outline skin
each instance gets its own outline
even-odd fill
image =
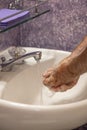
[[[50,89],[56,92],[60,91],[62,92],[67,90],[70,89],[75,86],[79,79],[80,75],[84,74],[83,73],[87,72],[87,35],[82,41],[75,49],[72,53],[58,64],[58,66],[54,67],[51,68],[46,71],[43,75],[43,84],[49,88]]]

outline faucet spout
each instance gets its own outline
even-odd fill
[[[0,67],[1,71],[4,71],[5,69],[5,72],[8,67],[9,69],[11,65],[12,66],[14,64],[19,62],[20,64],[20,61],[24,61],[25,59],[33,57],[35,60],[36,61],[38,62],[41,58],[42,54],[42,52],[40,51],[34,51],[36,52],[27,53],[21,56],[19,56],[16,58],[14,58],[5,62],[4,61],[1,65],[0,63]]]

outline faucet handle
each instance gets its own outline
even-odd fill
[[[1,55],[3,56],[0,56],[0,64],[4,63],[6,60],[5,56]]]
[[[26,52],[26,50],[20,47],[10,47],[10,49],[8,51],[11,56],[15,59],[25,54]]]
[[[10,2],[8,6],[9,9],[21,9],[22,7],[20,5],[20,0],[15,0],[11,2]]]

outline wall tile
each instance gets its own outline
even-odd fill
[[[83,38],[87,33],[87,0],[50,0],[49,3],[48,3],[51,9],[52,10],[48,13],[33,20],[32,21],[27,23],[22,26],[22,38],[21,45],[24,46],[31,46],[45,48],[51,48],[55,49],[68,50],[70,51],[74,49],[77,45]],[[28,7],[29,3],[29,1],[27,0],[24,1],[24,6],[27,7]]]
[[[21,26],[11,30],[5,33],[1,34],[0,35],[0,48],[5,47],[10,45],[14,45],[29,46],[37,47],[54,49],[67,50],[72,51],[83,38],[87,33],[87,0],[50,0],[48,4],[50,6],[51,10],[50,12],[33,20],[26,23]],[[0,8],[8,7],[8,4],[13,0],[4,0],[6,1],[1,0],[0,3]],[[25,0],[24,2],[24,6],[25,8],[30,7],[34,4],[34,1],[30,2],[29,0]],[[18,35],[19,33],[20,31],[20,36]]]

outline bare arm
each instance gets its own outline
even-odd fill
[[[70,65],[70,71],[75,74],[78,75],[80,75],[86,72],[87,72],[87,35],[83,40],[76,48],[71,54],[70,57],[72,59]]]
[[[51,89],[55,91],[64,91],[71,88],[77,83],[80,76],[82,74],[86,72],[87,72],[87,35],[83,40],[75,49],[71,54],[71,55],[66,58],[61,62],[60,63],[57,67],[53,67],[52,69],[48,69],[43,75],[43,81],[44,85],[45,85]]]

